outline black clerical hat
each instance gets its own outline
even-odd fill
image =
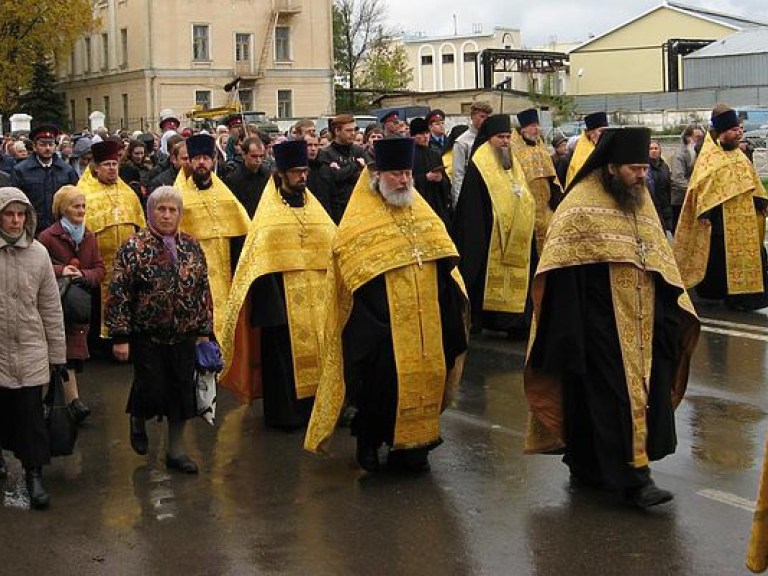
[[[417,134],[421,134],[429,132],[429,126],[427,121],[423,118],[418,117],[412,119],[409,126],[411,135]]]
[[[186,139],[186,145],[189,158],[191,159],[197,156],[204,155],[214,158],[215,156],[215,140],[210,134],[195,134]]]
[[[94,163],[98,164],[105,161],[112,160],[119,160],[121,149],[121,144],[114,140],[108,139],[97,143],[93,143],[91,147],[91,151]]]
[[[496,114],[488,117],[482,124],[481,129],[485,135],[489,137],[501,133],[511,133],[511,123],[510,116],[506,114]]]
[[[607,128],[603,133],[597,145],[568,187],[568,191],[578,182],[594,170],[609,164],[647,164],[649,160],[649,149],[651,137],[651,132],[649,128],[636,126],[637,127],[623,127]]]
[[[381,139],[374,141],[375,160],[376,170],[381,171],[404,170],[410,170],[413,166],[415,141],[411,138],[392,138],[390,139]]]
[[[273,153],[276,167],[278,171],[285,172],[291,169],[308,167],[309,163],[308,156],[308,148],[305,140],[289,140],[273,146]]]
[[[591,130],[602,127],[607,127],[608,125],[607,114],[604,112],[595,112],[585,116],[584,119],[586,130]]]
[[[726,131],[739,125],[740,123],[738,116],[735,110],[731,109],[727,109],[719,114],[711,116],[711,120],[712,126],[716,132],[721,133],[726,132]]]
[[[523,128],[530,125],[539,123],[539,118],[537,110],[535,108],[531,108],[522,111],[517,114],[517,117],[520,128]]]

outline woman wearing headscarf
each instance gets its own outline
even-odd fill
[[[34,239],[36,216],[32,205],[20,189],[4,186],[0,191],[0,311],[0,332],[3,336],[0,340],[0,446],[12,451],[22,464],[31,505],[35,509],[47,508],[50,498],[42,483],[42,467],[50,462],[49,440],[43,414],[43,387],[49,383],[52,368],[61,372],[66,360],[65,334],[60,298],[53,269],[46,249]],[[0,450],[0,479],[7,477],[7,469]]]
[[[85,227],[86,201],[83,192],[76,187],[67,185],[61,188],[54,194],[52,209],[53,215],[56,220],[53,225],[40,233],[39,240],[47,249],[54,266],[54,271],[57,278],[70,278],[93,294],[97,294],[97,289],[103,279],[105,272],[103,261],[99,251],[95,235]],[[65,399],[73,416],[77,422],[82,422],[92,411],[80,398],[77,386],[76,374],[82,372],[84,363],[89,357],[87,342],[90,325],[65,322],[67,367],[70,380],[64,384]]]
[[[183,453],[181,442],[186,421],[196,416],[194,379],[196,344],[213,336],[213,306],[205,257],[201,245],[191,235],[178,231],[183,209],[182,194],[174,187],[162,186],[148,197],[147,208],[148,226],[127,240],[118,251],[106,306],[105,323],[113,340],[113,354],[118,361],[127,361],[130,355],[133,361],[134,377],[126,410],[130,417],[130,443],[136,454],[145,455],[148,451],[146,421],[155,417],[168,419],[167,468],[191,474],[198,473],[198,465]]]

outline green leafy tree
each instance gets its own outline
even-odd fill
[[[413,78],[413,71],[408,62],[408,55],[403,45],[381,39],[368,53],[360,82],[361,86],[383,92],[406,89]]]
[[[81,35],[91,30],[97,23],[93,17],[92,0],[36,0],[32,2],[20,2],[5,0],[0,11],[0,110],[6,113],[11,112],[18,106],[19,95],[27,89],[31,80],[36,63],[67,54]]]
[[[43,60],[34,64],[32,75],[28,90],[19,97],[18,103],[20,111],[33,116],[33,124],[50,123],[62,126],[66,118],[65,107],[65,98],[64,94],[55,90],[55,83],[56,79],[50,61]]]

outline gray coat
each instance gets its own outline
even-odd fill
[[[683,144],[673,157],[671,165],[671,205],[676,206],[682,206],[696,158],[687,146]]]
[[[60,298],[52,264],[45,248],[34,239],[36,220],[33,208],[22,191],[11,187],[1,187],[0,192],[0,212],[12,202],[22,203],[28,208],[24,236],[13,245],[9,244],[0,236],[0,335],[0,387],[13,388],[44,385],[49,382],[50,364],[66,364],[65,332]]]

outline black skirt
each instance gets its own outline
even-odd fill
[[[3,449],[12,451],[16,457],[21,461],[25,469],[36,468],[50,463],[49,440],[44,418],[42,393],[43,385],[13,389],[7,388],[0,388],[0,441]]]
[[[149,336],[137,335],[131,339],[131,356],[134,367],[134,377],[126,409],[127,413],[138,418],[149,419],[155,417],[166,417],[172,421],[181,421],[194,418],[196,414],[195,385],[194,380],[196,339],[192,338],[176,344],[164,344],[153,341]]]

